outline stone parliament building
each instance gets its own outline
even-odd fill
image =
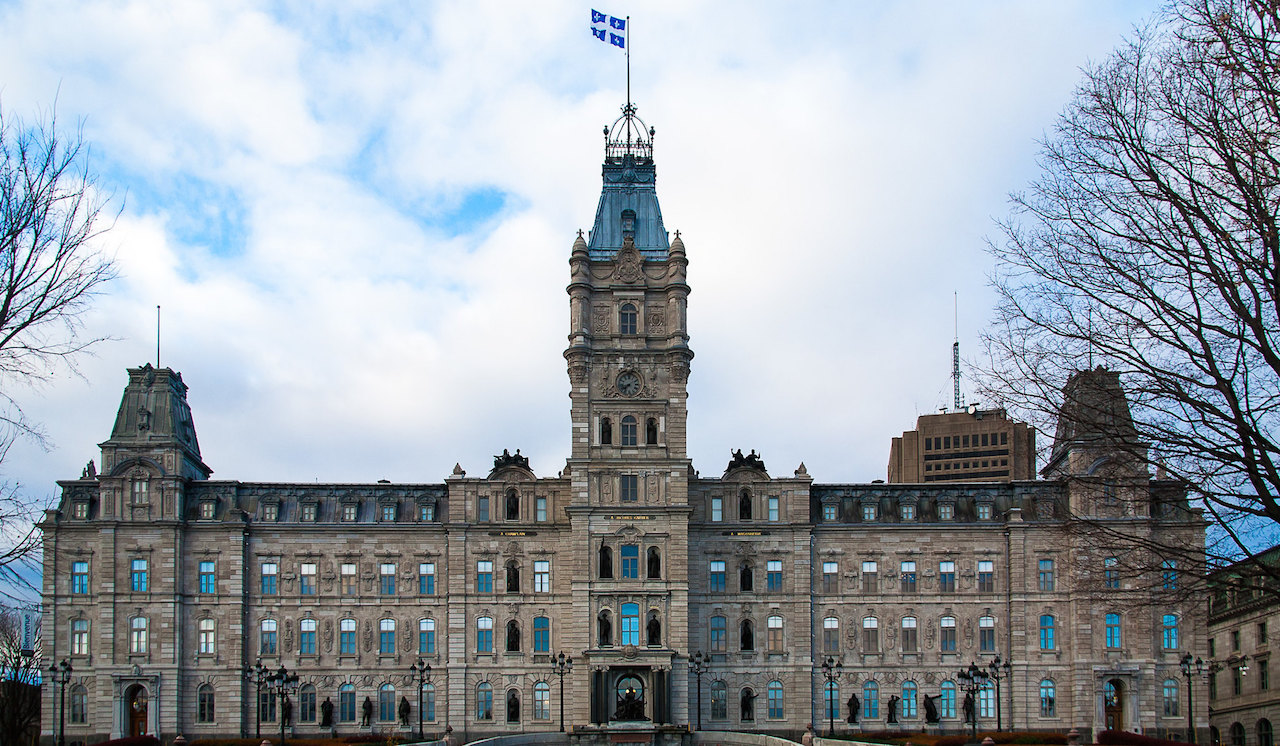
[[[962,730],[965,698],[956,671],[998,657],[1011,665],[998,685],[976,693],[978,728],[1099,731],[1107,726],[1156,734],[1185,733],[1187,717],[1177,665],[1184,652],[1206,656],[1204,606],[1152,588],[1143,578],[1113,576],[1113,558],[1071,539],[1069,518],[1083,514],[1123,532],[1154,534],[1202,547],[1204,523],[1180,484],[1151,478],[1141,463],[1101,446],[1087,409],[1123,421],[1129,413],[1116,376],[1102,369],[1078,373],[1066,393],[1105,399],[1101,407],[1065,407],[1044,477],[993,482],[820,484],[801,466],[789,474],[770,473],[760,455],[737,453],[719,478],[698,477],[686,452],[687,380],[690,373],[685,242],[664,229],[655,188],[653,137],[629,104],[606,136],[603,185],[593,229],[570,247],[568,377],[572,424],[570,456],[559,475],[539,477],[523,455],[504,452],[485,476],[456,469],[439,484],[287,484],[213,479],[199,447],[182,375],[168,368],[131,368],[111,435],[80,478],[62,481],[60,503],[44,517],[44,651],[48,662],[67,660],[74,667],[62,713],[54,686],[44,688],[46,736],[64,715],[70,743],[142,733],[193,738],[278,733],[285,709],[244,675],[256,663],[297,672],[299,689],[289,699],[289,731],[298,737],[369,732],[452,731],[463,739],[565,728],[579,742],[607,742],[610,732],[643,731],[674,743],[692,727],[798,736],[809,723],[841,732],[896,728]],[[419,709],[419,681],[409,670],[420,659],[431,666]],[[562,680],[551,669],[560,652],[574,663]],[[829,659],[843,664],[833,679],[820,668]],[[696,677],[689,663],[699,651],[706,662]]]

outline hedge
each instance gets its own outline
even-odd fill
[[[1175,741],[1146,736],[1124,731],[1105,730],[1097,734],[1097,743],[1107,746],[1188,746],[1185,742]]]

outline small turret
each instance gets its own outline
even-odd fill
[[[187,396],[188,388],[179,373],[168,368],[154,368],[149,363],[128,371],[129,377],[115,421],[110,438],[101,444],[103,473],[110,474],[125,460],[144,459],[154,462],[169,474],[188,479],[206,479],[213,472],[202,460]]]
[[[1145,461],[1146,447],[1138,438],[1128,403],[1117,373],[1101,367],[1079,371],[1069,378],[1063,389],[1063,403],[1060,410],[1053,447],[1047,464],[1041,473],[1047,478],[1092,474],[1102,461],[1125,463],[1131,468],[1141,469],[1140,463]]]

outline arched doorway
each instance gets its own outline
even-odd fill
[[[1105,682],[1103,690],[1104,722],[1107,730],[1119,731],[1124,729],[1124,683],[1117,679],[1112,679]]]
[[[644,684],[639,677],[630,674],[619,677],[616,686],[616,698],[614,719],[623,721],[632,720],[645,720],[645,689]]]
[[[129,737],[147,735],[149,698],[146,690],[141,684],[136,684],[128,688],[125,698]]]

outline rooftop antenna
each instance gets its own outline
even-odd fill
[[[156,367],[157,369],[161,367],[161,345],[161,306],[157,304],[156,309],[157,314],[156,319]]]
[[[960,372],[960,365],[958,333],[958,291],[953,296],[954,304],[953,316],[955,327],[955,334],[953,346],[953,364],[952,375],[954,386],[954,407],[955,411],[961,411],[963,407],[960,384],[961,373]]]

